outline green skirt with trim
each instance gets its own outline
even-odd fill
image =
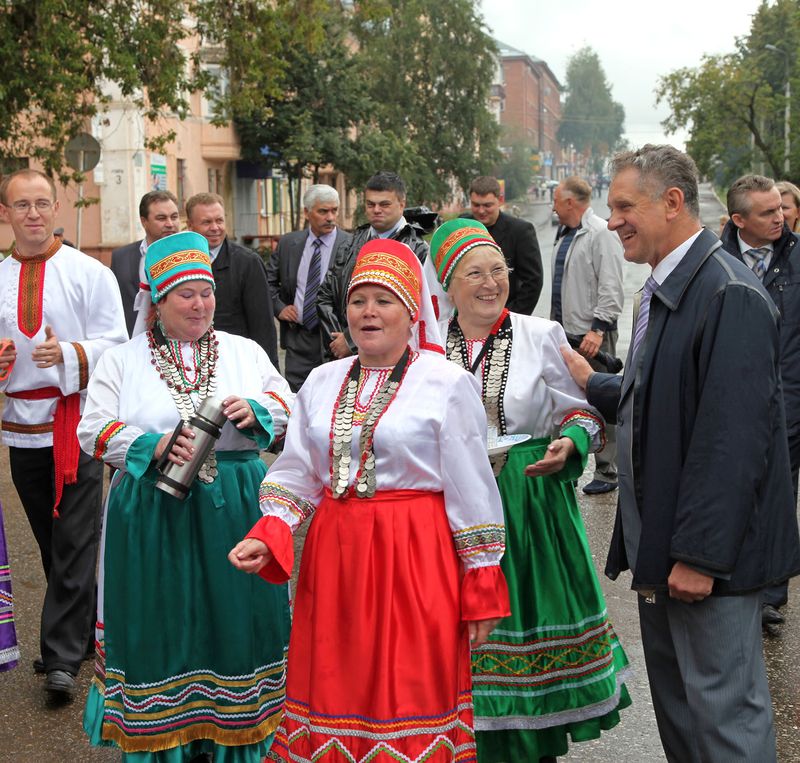
[[[109,495],[104,529],[96,671],[84,714],[84,727],[93,745],[118,745],[127,763],[182,763],[203,752],[213,753],[215,763],[259,763],[267,753],[281,716],[285,689],[285,661],[290,625],[288,585],[270,585],[258,576],[245,574],[232,567],[226,556],[260,517],[258,490],[266,468],[255,451],[245,452],[218,452],[218,476],[211,485],[195,481],[188,499],[181,501],[155,488],[156,474],[152,466],[138,482],[128,474],[116,476]]]
[[[559,475],[531,478],[523,476],[524,467],[542,458],[550,438],[543,438],[513,447],[497,480],[505,511],[507,546],[501,565],[508,581],[512,615],[502,620],[486,645],[472,653],[473,687],[479,762],[484,763],[514,763],[567,754],[569,737],[575,742],[593,739],[619,722],[619,710],[631,704],[624,682],[629,662],[609,621],[604,600],[594,569],[572,482],[561,480]]]

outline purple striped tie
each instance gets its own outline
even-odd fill
[[[649,319],[649,315],[650,303],[652,295],[659,285],[657,281],[651,276],[649,276],[644,286],[641,297],[639,309],[635,327],[632,345],[629,357],[633,360],[636,356],[640,345],[646,333]]]
[[[304,326],[310,331],[316,330],[318,323],[318,319],[316,307],[317,296],[321,283],[321,247],[322,243],[320,239],[316,238],[312,243],[312,255],[308,271],[305,295],[304,294],[303,314],[302,318]]]

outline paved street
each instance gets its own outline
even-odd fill
[[[110,749],[90,749],[80,728],[83,704],[91,672],[89,663],[85,663],[80,676],[81,694],[71,706],[51,710],[43,703],[42,678],[34,675],[30,665],[37,652],[38,615],[43,597],[43,579],[37,549],[10,480],[7,449],[0,447],[0,498],[3,502],[16,602],[17,625],[23,660],[19,668],[0,676],[0,763],[72,763],[76,761],[119,761],[119,754]],[[625,576],[613,584],[601,575],[610,614],[636,672],[629,686],[634,705],[624,713],[622,723],[598,741],[574,746],[565,760],[592,763],[654,763],[664,760],[657,737],[645,673],[636,612],[636,595],[629,590],[629,578]],[[800,586],[795,579],[791,585],[786,627],[780,637],[768,640],[765,649],[777,719],[779,759],[783,763],[800,760],[800,687]],[[582,511],[598,572],[602,569],[613,520],[616,493],[589,499],[579,492]],[[555,227],[551,226],[549,204],[536,204],[522,211],[537,224],[545,265],[545,289],[536,312],[547,317],[549,310],[549,275],[550,253]],[[626,264],[626,303],[620,327],[620,355],[625,356],[631,332],[631,296],[643,283],[648,273],[644,267]],[[721,208],[708,191],[702,197],[703,218],[716,232]],[[595,210],[602,215],[608,213],[604,201],[595,200]],[[588,480],[589,469],[580,484]]]

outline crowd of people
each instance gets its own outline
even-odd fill
[[[574,489],[594,453],[588,496],[618,490],[618,510],[605,574],[630,570],[638,603],[647,674],[664,754],[673,762],[776,761],[774,723],[761,646],[762,626],[782,623],[789,578],[800,572],[796,509],[800,445],[800,270],[794,250],[800,191],[754,174],[731,185],[722,240],[699,223],[697,171],[691,159],[672,147],[649,145],[613,158],[607,222],[591,208],[592,186],[576,176],[559,181],[552,198],[561,224],[552,251],[550,320],[532,316],[542,288],[543,261],[533,225],[503,212],[499,182],[477,177],[469,189],[470,211],[426,234],[405,212],[407,186],[396,173],[378,172],[363,189],[367,223],[350,234],[339,229],[336,189],[314,184],[303,197],[307,228],[284,237],[267,262],[227,239],[223,198],[203,193],[188,200],[184,232],[175,196],[163,190],[144,195],[139,210],[145,238],[113,252],[111,270],[53,236],[58,204],[52,179],[36,170],[19,170],[0,181],[0,210],[16,236],[12,255],[0,263],[0,389],[5,395],[2,426],[15,487],[37,542],[47,583],[35,669],[51,703],[71,701],[82,661],[95,660],[82,724],[92,745],[117,747],[129,763],[382,760],[548,763],[624,721],[630,666],[600,589]],[[633,337],[622,374],[616,352],[624,259],[653,269],[636,301]],[[18,664],[11,577],[0,512],[0,671]],[[308,524],[295,592],[290,594],[297,530]],[[268,470],[260,454],[270,448],[279,453]],[[285,352],[283,376],[278,369],[277,336]]]

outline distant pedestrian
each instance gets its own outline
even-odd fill
[[[667,759],[676,763],[776,761],[773,716],[761,641],[761,589],[800,573],[800,544],[792,492],[780,379],[780,352],[777,309],[751,270],[725,251],[716,235],[700,226],[697,168],[691,158],[670,146],[649,146],[615,156],[609,197],[609,229],[619,232],[626,260],[652,266],[643,291],[624,376],[596,373],[579,353],[564,349],[574,377],[606,418],[617,422],[620,492],[618,514],[606,568],[612,579],[630,567],[633,587],[638,593],[643,647],[658,728]]]
[[[563,326],[569,340],[596,370],[608,370],[596,358],[599,351],[616,356],[617,322],[624,303],[622,246],[617,233],[608,230],[607,221],[595,214],[590,205],[592,188],[583,179],[573,176],[562,181],[555,190],[554,207],[562,226],[553,248],[552,261],[553,276],[550,318]],[[583,492],[590,495],[606,493],[617,488],[616,439],[614,426],[606,426],[606,446],[595,454],[595,468],[593,480],[583,487]]]

